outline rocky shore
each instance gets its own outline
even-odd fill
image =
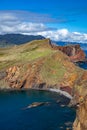
[[[40,40],[31,42],[26,44],[6,49],[2,49],[1,52],[3,55],[0,56],[0,88],[3,89],[31,89],[50,90],[55,91],[62,92],[71,99],[71,104],[77,106],[77,115],[75,123],[74,121],[73,129],[76,130],[87,130],[87,116],[85,116],[85,115],[87,111],[86,105],[87,107],[87,96],[86,98],[87,92],[87,71],[78,67],[73,63],[80,61],[84,61],[85,59],[85,54],[83,50],[81,49],[79,45],[75,45],[65,46],[65,47],[53,45],[50,40],[51,39],[43,39],[45,40]]]

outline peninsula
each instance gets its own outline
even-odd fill
[[[6,89],[13,89],[11,90],[17,89],[21,90],[22,89],[33,89],[48,90],[52,90],[54,89],[63,91],[69,94],[72,98],[70,102],[70,104],[77,107],[77,115],[73,127],[74,130],[87,130],[87,115],[86,117],[87,109],[87,71],[75,65],[76,62],[85,60],[85,54],[83,50],[81,49],[79,45],[62,46],[58,46],[51,43],[50,39],[45,39],[41,40],[35,40],[25,44],[13,46],[13,47],[4,48],[0,48],[0,88],[1,90]]]

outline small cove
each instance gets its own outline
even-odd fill
[[[67,107],[67,105],[69,101],[69,99],[64,97],[64,96],[58,94],[58,93],[46,91],[32,90],[23,90],[19,91],[4,91],[0,92],[0,129],[3,130],[66,130],[67,126],[70,129],[75,118],[75,110],[71,108]],[[24,110],[23,108],[24,108],[33,103],[34,102],[50,102],[48,103],[50,104],[37,107]]]

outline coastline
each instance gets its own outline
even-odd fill
[[[65,91],[63,91],[59,89],[55,89],[51,88],[52,89],[46,89],[34,88],[30,88],[24,89],[26,88],[20,89],[14,89],[9,88],[5,89],[0,89],[0,92],[5,91],[26,91],[30,90],[43,91],[48,91],[55,92],[66,97],[67,98],[69,98],[71,100],[73,98],[70,94]]]
[[[70,101],[73,97],[68,93],[59,89],[49,89],[49,91],[55,92],[60,94],[70,99]]]

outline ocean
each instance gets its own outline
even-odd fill
[[[20,91],[4,91],[0,92],[0,130],[66,130],[66,128],[72,128],[72,124],[75,118],[75,111],[73,108],[69,108],[67,105],[69,101],[69,99],[55,92],[44,91],[34,90],[30,90],[24,91],[26,90],[22,90]],[[48,104],[45,104],[41,106],[25,109],[31,104],[35,102],[48,102]]]
[[[69,103],[69,99],[55,92],[49,91],[30,90],[22,90],[20,91],[1,91],[0,94],[0,130],[66,130],[66,128],[69,128],[69,130],[72,130],[72,126],[74,119],[75,121],[76,112],[74,108],[71,108],[66,105]],[[48,102],[48,104],[45,104],[41,106],[25,109],[25,108],[35,102]],[[87,63],[79,63],[78,65],[82,68],[87,69]],[[85,49],[85,51],[87,55],[87,51]]]
[[[87,69],[87,62],[82,62],[78,63],[78,66],[84,69]],[[86,55],[87,58],[87,50],[84,50]]]

